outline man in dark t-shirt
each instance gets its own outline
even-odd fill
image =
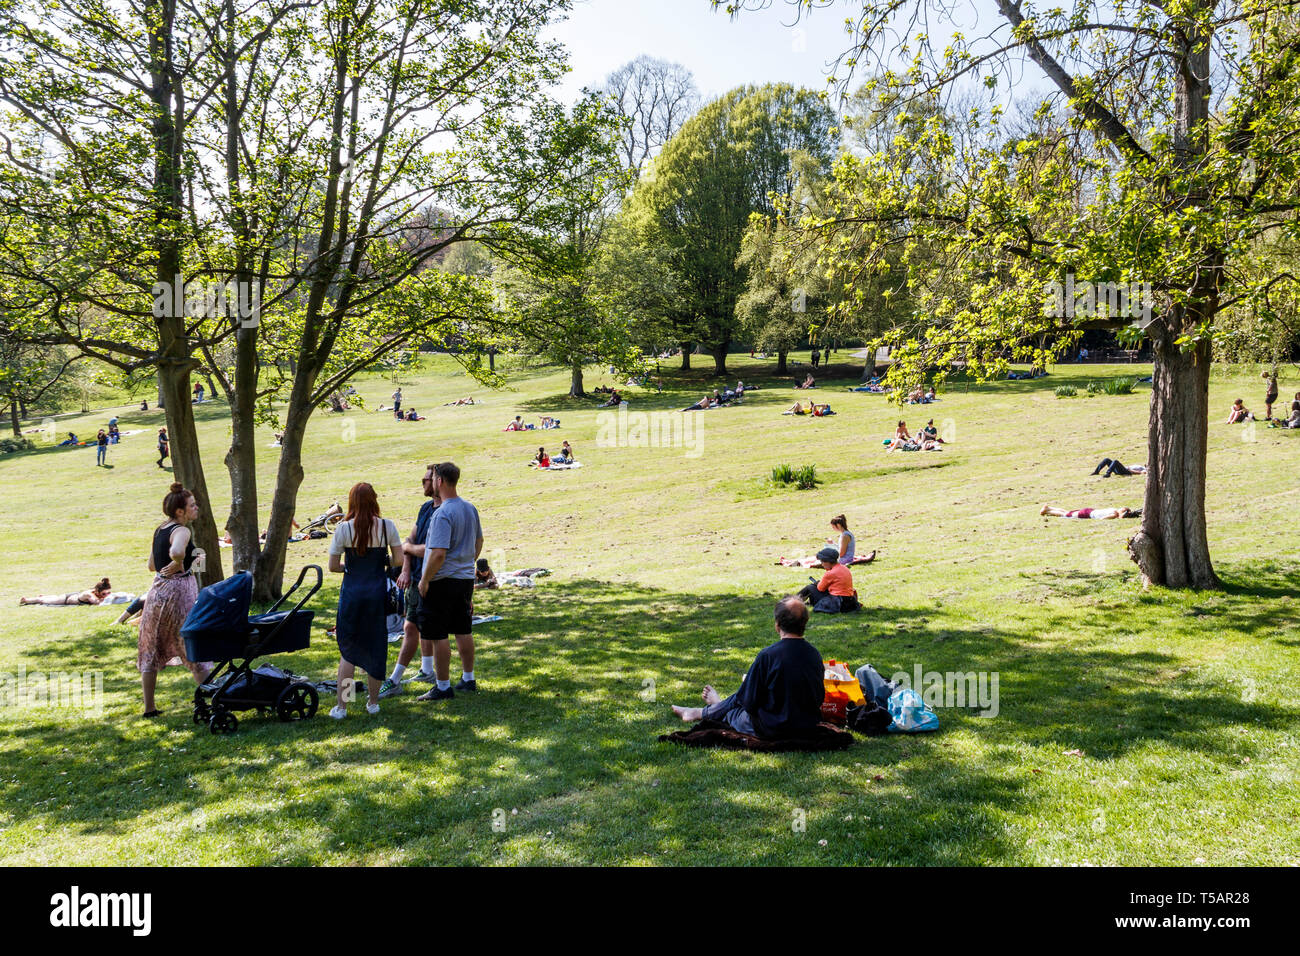
[[[808,609],[798,597],[789,597],[776,604],[775,623],[779,640],[760,651],[737,692],[723,700],[710,685],[703,690],[704,708],[673,706],[673,710],[685,723],[708,719],[722,721],[739,732],[767,738],[796,736],[809,730],[821,720],[821,707],[824,696],[824,668],[820,653],[803,637],[809,614]]]
[[[416,585],[423,571],[424,542],[429,524],[441,501],[436,492],[433,479],[433,464],[426,468],[422,482],[423,492],[427,499],[418,511],[415,527],[402,546],[403,564],[396,582],[398,587],[404,589],[405,617],[403,639],[396,664],[391,675],[381,685],[379,699],[402,695],[405,671],[414,658],[417,645],[420,649],[422,662],[418,673],[407,681],[432,683],[435,678],[432,641],[422,636],[418,624],[421,605],[421,599]]]

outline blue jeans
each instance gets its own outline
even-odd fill
[[[102,465],[106,463],[106,457],[107,445],[97,445],[97,465]]]
[[[747,711],[735,704],[736,695],[734,694],[715,704],[706,706],[703,710],[703,718],[715,720],[726,723],[738,732],[751,735],[756,734],[752,721]]]

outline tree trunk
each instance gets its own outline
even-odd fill
[[[680,369],[684,371],[689,371],[691,367],[690,362],[690,357],[692,344],[688,342],[682,342],[680,348],[682,358],[681,362]]]
[[[573,363],[571,371],[571,384],[569,392],[569,397],[581,398],[585,397],[585,393],[583,383],[583,375],[581,363]]]
[[[194,495],[200,512],[192,531],[195,544],[207,553],[202,581],[206,585],[222,579],[221,556],[213,509],[206,485],[190,398],[190,370],[197,365],[192,356],[193,347],[186,333],[184,310],[175,308],[184,292],[174,287],[181,282],[183,225],[180,168],[182,130],[177,128],[176,91],[173,86],[176,70],[172,55],[172,36],[175,7],[172,3],[147,0],[143,8],[148,31],[151,87],[148,94],[156,112],[152,130],[152,155],[154,180],[151,187],[155,235],[153,242],[156,255],[155,282],[172,291],[165,314],[156,319],[159,339],[158,379],[159,405],[165,409],[174,480],[178,481]]]
[[[788,350],[778,350],[778,360],[775,374],[782,375],[788,374],[787,362]]]
[[[488,349],[489,367],[490,372],[495,370],[495,357],[496,351],[493,347]]]
[[[178,481],[194,495],[199,508],[199,515],[193,526],[194,544],[206,551],[206,567],[202,575],[202,583],[206,586],[223,578],[220,546],[213,508],[207,487],[201,460],[192,406],[187,399],[190,386],[190,363],[186,361],[167,361],[159,364],[160,392],[166,399],[166,419],[174,481]]]
[[[1205,497],[1208,418],[1208,389],[1211,353],[1211,343],[1204,341],[1185,353],[1174,342],[1174,336],[1162,330],[1154,335],[1155,355],[1149,431],[1149,460],[1141,528],[1130,541],[1127,549],[1141,571],[1145,583],[1178,588],[1213,589],[1221,586],[1211,562],[1206,532]]]
[[[21,438],[22,434],[19,415],[19,407],[17,398],[12,395],[10,397],[10,414],[12,429],[14,436]]]
[[[22,420],[26,420],[30,417],[27,404],[22,398],[17,399],[19,414],[19,418]]]
[[[301,452],[306,426],[313,411],[310,400],[317,376],[314,370],[305,368],[295,379],[288,405],[279,464],[265,543],[254,571],[254,601],[270,603],[282,594],[288,540],[296,510],[297,493],[304,475],[301,463]]]
[[[724,342],[709,348],[715,362],[715,374],[719,376],[725,376],[727,373],[726,364],[729,342]]]
[[[225,458],[231,485],[231,502],[226,527],[231,536],[233,565],[236,570],[256,573],[261,554],[258,511],[259,507],[256,467],[255,407],[258,382],[256,348],[258,329],[254,327],[241,327],[236,333],[235,375],[232,390],[228,397],[232,426],[231,443]]]

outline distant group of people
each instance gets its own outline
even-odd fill
[[[570,444],[567,440],[563,442],[561,451],[554,456],[548,455],[544,447],[539,447],[538,452],[530,464],[543,468],[548,468],[554,464],[573,464],[575,460],[575,454]]]
[[[684,409],[684,411],[697,410],[705,410],[724,406],[743,401],[746,388],[743,382],[738,380],[736,387],[732,389],[715,389],[711,395],[707,393],[696,403]]]
[[[933,419],[930,419],[925,426],[914,435],[910,433],[904,420],[898,422],[895,435],[888,445],[888,450],[923,451],[939,450],[947,442],[939,436]]]
[[[797,401],[781,414],[788,415],[810,415],[816,417],[823,417],[835,414],[829,403],[808,402],[805,406],[801,401]]]
[[[1273,406],[1277,402],[1279,394],[1276,371],[1262,373],[1262,377],[1266,380],[1266,387],[1264,420],[1278,426],[1292,429],[1300,428],[1300,392],[1296,393],[1290,407],[1289,417],[1285,419],[1273,418]],[[1234,424],[1255,420],[1255,416],[1244,404],[1243,399],[1238,398],[1233,402],[1226,424]]]

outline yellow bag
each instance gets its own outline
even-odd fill
[[[852,703],[859,706],[865,703],[865,697],[857,680],[849,670],[847,665],[834,659],[824,660],[824,688],[827,693],[835,691],[847,694]]]

